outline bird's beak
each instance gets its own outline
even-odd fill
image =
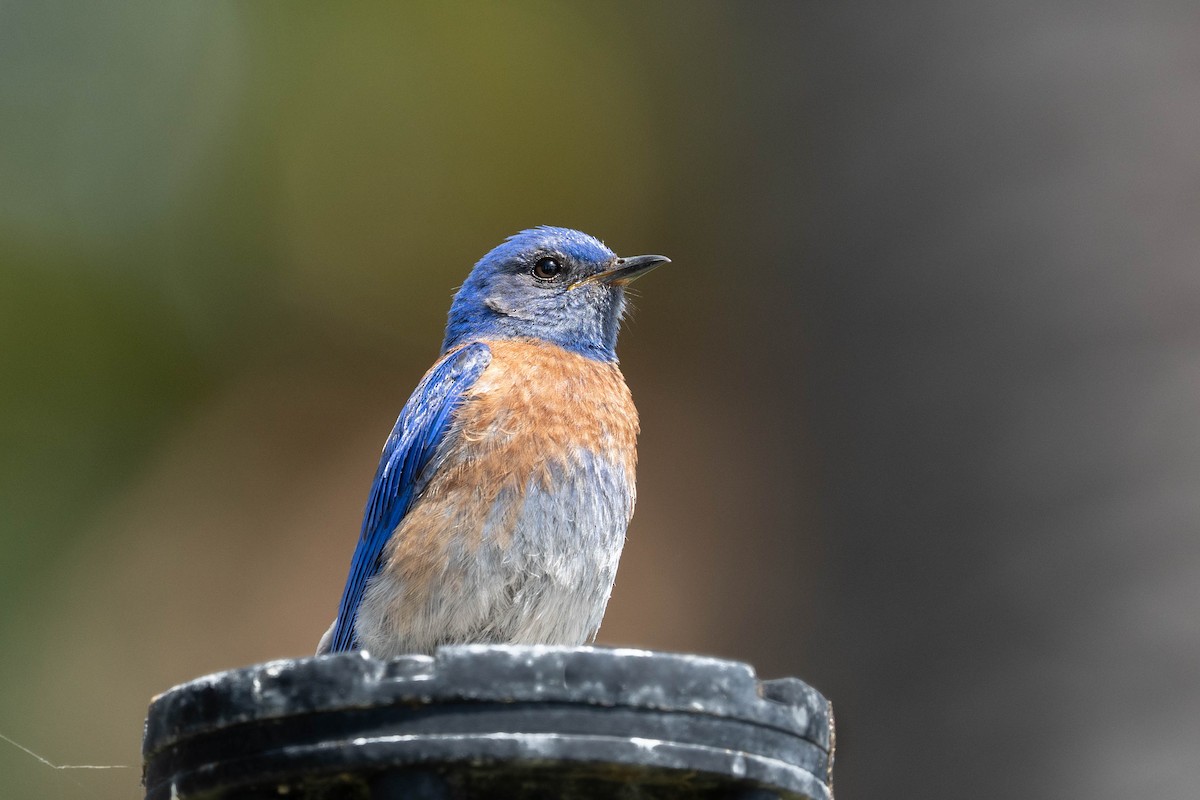
[[[670,263],[670,259],[661,255],[641,255],[632,257],[616,259],[612,268],[592,275],[577,282],[569,288],[573,289],[588,284],[598,283],[615,286],[625,286],[659,266],[666,263]]]

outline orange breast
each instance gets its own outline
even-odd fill
[[[454,560],[446,548],[478,548],[486,524],[490,536],[503,540],[510,533],[527,490],[533,485],[552,493],[556,483],[567,471],[581,467],[585,455],[623,467],[632,494],[636,467],[637,412],[617,364],[594,361],[546,342],[497,340],[487,342],[493,358],[456,412],[444,446],[429,466],[436,472],[388,544],[389,567],[418,585],[432,579]]]

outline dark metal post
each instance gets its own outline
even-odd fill
[[[144,741],[144,780],[147,800],[209,800],[375,798],[772,798],[830,800],[833,736],[829,702],[795,677],[760,682],[747,664],[697,656],[624,649],[475,646],[441,648],[434,656],[409,656],[385,662],[357,654],[272,662],[200,678],[161,694],[150,706]]]

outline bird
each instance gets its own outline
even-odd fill
[[[379,658],[432,653],[438,646],[454,644],[581,645],[595,638],[610,596],[636,498],[638,415],[618,364],[616,342],[626,308],[626,286],[671,259],[660,255],[619,257],[597,238],[573,229],[543,226],[513,234],[477,262],[453,297],[440,354],[407,401],[383,447],[335,619],[318,643],[318,655],[360,650]]]

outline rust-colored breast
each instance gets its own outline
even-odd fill
[[[636,462],[637,413],[617,364],[594,361],[550,344],[516,341],[487,342],[494,358],[475,386],[457,419],[462,448],[481,448],[470,453],[491,476],[514,475],[524,481],[530,476],[544,477],[551,464],[568,461],[571,451],[581,449],[612,460],[627,462],[631,482]]]
[[[527,490],[534,485],[552,493],[563,472],[597,458],[624,468],[631,493],[635,479],[638,418],[630,393],[616,364],[594,361],[546,342],[497,340],[487,342],[493,358],[456,412],[443,449],[431,464],[436,472],[388,544],[390,568],[417,585],[444,571],[453,551],[477,548],[484,531],[502,540],[511,534]]]

